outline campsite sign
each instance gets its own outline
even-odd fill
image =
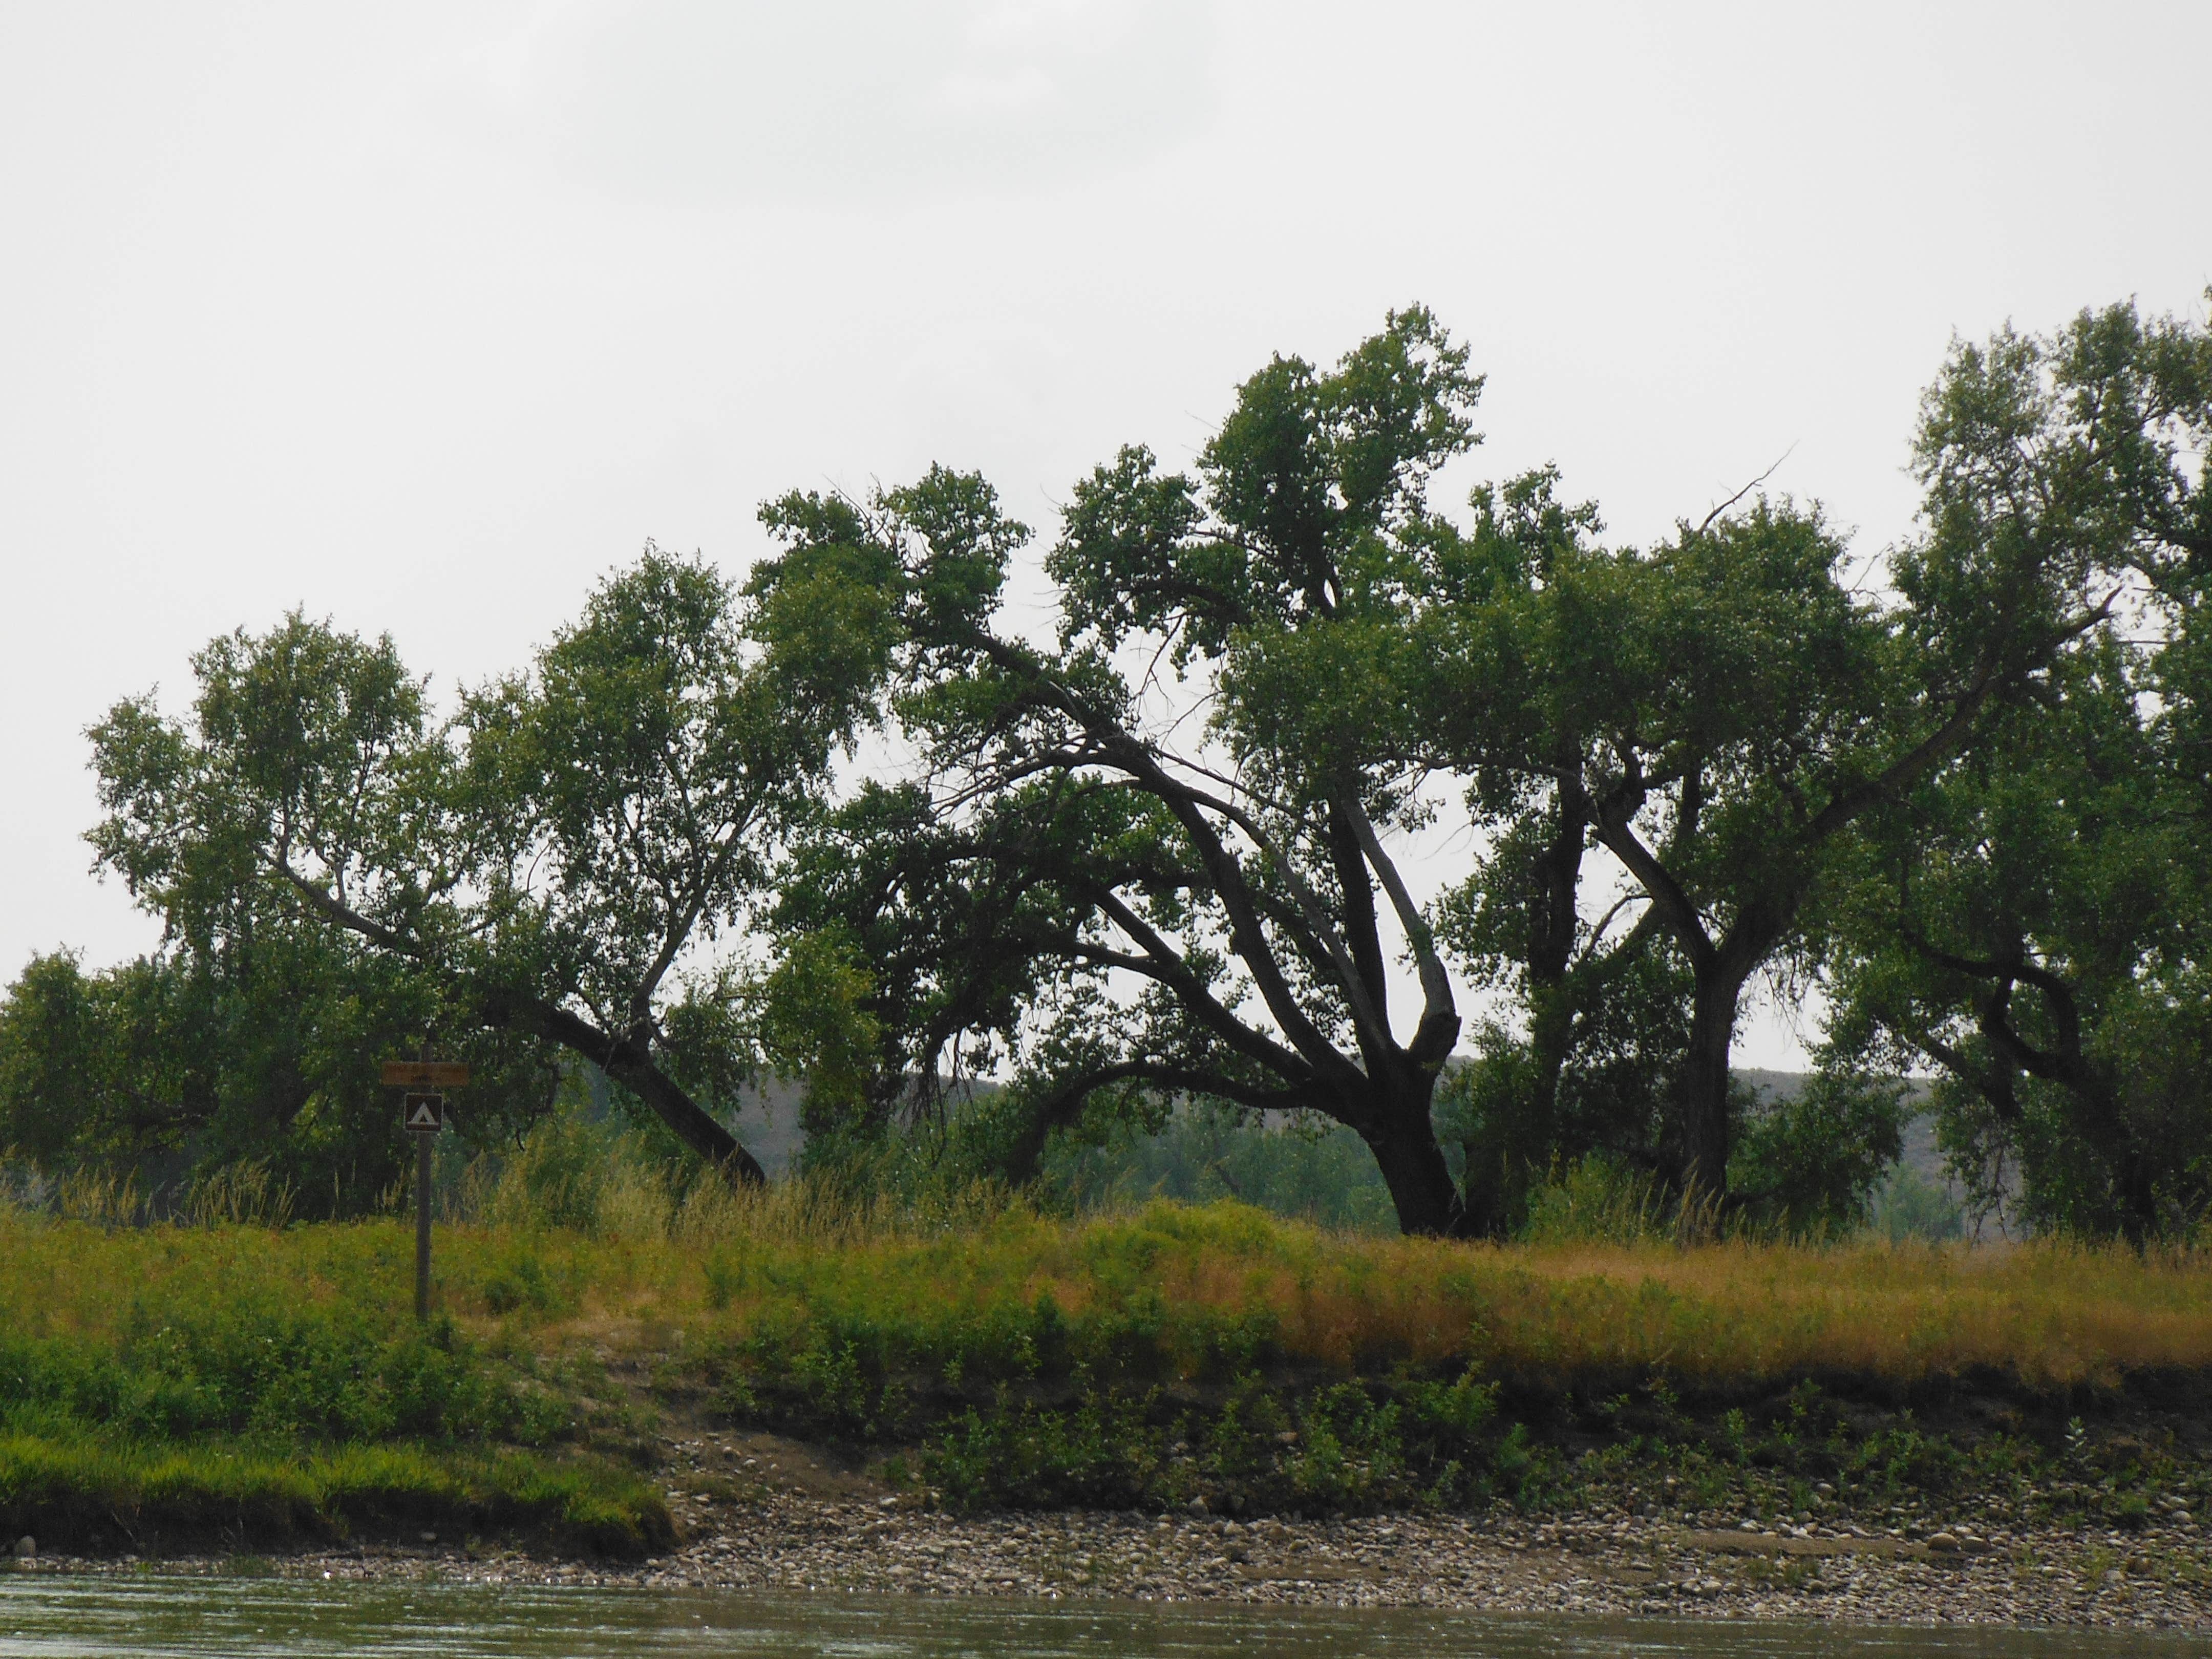
[[[403,1090],[402,1120],[404,1128],[415,1135],[416,1145],[416,1191],[417,1199],[416,1310],[418,1320],[428,1319],[430,1290],[432,1149],[434,1138],[444,1127],[445,1090],[467,1085],[471,1075],[467,1063],[429,1060],[427,1041],[421,1058],[414,1060],[386,1060],[380,1065],[381,1085]]]
[[[403,1118],[405,1127],[409,1131],[436,1133],[444,1127],[444,1095],[437,1092],[411,1092],[404,1098]]]

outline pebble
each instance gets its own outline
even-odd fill
[[[565,1560],[453,1546],[363,1546],[279,1559],[273,1570],[312,1577],[620,1586],[1373,1606],[1765,1619],[1818,1619],[1868,1624],[2062,1625],[2212,1631],[2212,1549],[2177,1527],[2124,1537],[2070,1529],[1992,1528],[1972,1551],[1956,1529],[1937,1529],[1923,1547],[1862,1528],[1824,1528],[1816,1540],[1691,1528],[1666,1519],[1600,1511],[1532,1518],[1512,1512],[1305,1521],[1085,1511],[959,1517],[880,1498],[772,1493],[744,1501],[678,1501],[684,1541],[674,1553],[637,1564]],[[44,1557],[35,1571],[125,1571],[118,1562]],[[171,1571],[222,1572],[227,1563],[215,1558],[165,1562]]]

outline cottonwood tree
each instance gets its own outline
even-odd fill
[[[1850,591],[1842,544],[1815,514],[1765,502],[1709,520],[1646,552],[1598,546],[1595,511],[1559,504],[1548,472],[1479,495],[1472,534],[1438,526],[1364,614],[1246,638],[1233,672],[1238,720],[1271,753],[1326,749],[1332,741],[1389,748],[1412,765],[1468,780],[1467,804],[1488,852],[1445,907],[1447,925],[1481,975],[1521,991],[1529,1016],[1523,1066],[1488,1102],[1489,1143],[1470,1147],[1470,1201],[1492,1229],[1511,1220],[1514,1185],[1563,1152],[1560,1081],[1575,1059],[1613,1086],[1581,1089],[1581,1102],[1623,1121],[1578,1126],[1580,1146],[1642,1146],[1664,1161],[1678,1190],[1725,1194],[1735,1109],[1727,1060],[1746,983],[1788,941],[1820,877],[1825,845],[1860,812],[1961,743],[1997,674],[1939,694],[1934,732],[1908,690],[1911,656],[1900,616]],[[1601,848],[1631,884],[1626,902],[1586,905],[1589,857]],[[1328,685],[1317,711],[1300,685]],[[1671,1108],[1654,1124],[1654,1085]]]
[[[1322,771],[1381,756],[1469,781],[1468,803],[1489,851],[1444,917],[1479,973],[1512,983],[1528,1000],[1524,1074],[1502,1100],[1509,1133],[1478,1154],[1472,1202],[1493,1222],[1510,1213],[1510,1191],[1483,1195],[1482,1152],[1526,1165],[1559,1147],[1559,1090],[1571,1055],[1604,1033],[1607,1014],[1629,1014],[1644,1065],[1674,1049],[1667,1158],[1678,1188],[1726,1195],[1736,1109],[1728,1061],[1747,987],[1762,970],[1810,968],[1823,887],[1864,817],[1984,740],[1998,710],[2101,624],[2134,556],[2112,494],[2129,479],[2142,512],[2172,511],[2143,480],[2164,477],[2115,397],[2088,395],[2063,422],[2043,419],[2022,343],[2008,334],[1986,349],[1960,349],[1928,397],[1914,453],[1926,493],[1923,532],[1878,570],[1857,572],[1818,511],[1765,499],[1716,512],[1646,550],[1597,546],[1595,513],[1558,502],[1547,471],[1479,496],[1472,534],[1427,517],[1393,546],[1370,543],[1351,565],[1359,600],[1285,628],[1266,617],[1239,627],[1223,676],[1245,755]],[[1584,904],[1585,854],[1601,848],[1631,884],[1631,905]]]
[[[1683,1187],[1724,1193],[1730,1152],[1729,1047],[1750,980],[1805,945],[1808,916],[1861,820],[1984,740],[2002,704],[2024,693],[2105,621],[2134,556],[2109,500],[2115,481],[2140,467],[2139,423],[2039,421],[2030,353],[2008,335],[1985,349],[1960,349],[1928,396],[1914,453],[1926,492],[1923,533],[1887,562],[1889,590],[1852,573],[1844,544],[1815,511],[1765,501],[1715,515],[1647,550],[1608,553],[1570,544],[1503,605],[1450,592],[1436,596],[1426,618],[1439,678],[1429,703],[1457,712],[1449,754],[1460,765],[1518,774],[1553,793],[1555,823],[1581,822],[1635,882],[1644,915],[1686,964],[1691,1007],[1679,1080],[1676,1178]]]
[[[981,479],[943,471],[860,503],[801,494],[768,510],[787,551],[757,574],[764,592],[823,568],[872,570],[902,618],[899,715],[922,756],[923,783],[873,793],[830,823],[793,902],[808,922],[839,928],[888,974],[874,1012],[908,1086],[925,1087],[963,1038],[1007,1056],[1024,1126],[1012,1159],[1018,1170],[1047,1129],[1102,1096],[1139,1091],[1316,1113],[1354,1129],[1372,1151],[1407,1231],[1462,1231],[1466,1212],[1430,1120],[1434,1089],[1462,1029],[1454,990],[1431,931],[1384,840],[1419,805],[1350,750],[1314,757],[1234,750],[1161,720],[1146,659],[1170,665],[1202,694],[1252,629],[1299,630],[1354,607],[1432,532],[1425,488],[1434,467],[1467,447],[1480,382],[1425,311],[1403,312],[1328,372],[1281,357],[1247,382],[1192,473],[1165,471],[1148,451],[1129,448],[1078,484],[1047,567],[1060,597],[1060,638],[1044,644],[1007,631],[997,607],[1009,556],[1027,539]],[[1410,1015],[1393,1010],[1392,953],[1407,957],[1419,990]]]
[[[1978,682],[1938,692],[1935,718],[1915,720],[1899,690],[1910,669],[1896,618],[1850,590],[1842,545],[1815,514],[1762,502],[1746,513],[1707,522],[1651,550],[1559,560],[1544,579],[1507,649],[1443,656],[1444,683],[1464,698],[1465,738],[1482,762],[1542,781],[1556,793],[1559,820],[1580,823],[1632,879],[1642,910],[1635,928],[1662,933],[1686,969],[1689,1009],[1675,1091],[1674,1179],[1682,1189],[1725,1192],[1730,1147],[1729,1051],[1746,986],[1789,939],[1820,878],[1825,847],[1862,811],[1963,741],[1988,687]],[[1540,698],[1534,721],[1513,706]]]
[[[2118,307],[2085,314],[2049,337],[2003,336],[1985,349],[1960,353],[1931,421],[1944,440],[1945,489],[1963,531],[1982,538],[2064,536],[2090,547],[2097,568],[2131,577],[2106,623],[2005,699],[1984,746],[1927,775],[1874,825],[1828,955],[1839,1045],[1900,1065],[1936,1065],[1946,1139],[1986,1206],[2018,1178],[2021,1218],[2033,1225],[2142,1239],[2196,1226],[2212,1195],[2203,1172],[2212,1150],[2212,1100],[2202,1081],[2212,1048],[2205,880],[2212,790],[2206,732],[2204,585],[2212,574],[2212,519],[2202,471],[2212,438],[2212,340],[2203,329]]]
[[[1621,562],[1598,546],[1596,507],[1561,500],[1557,470],[1547,467],[1474,491],[1472,526],[1425,524],[1415,556],[1372,573],[1360,604],[1297,629],[1247,629],[1228,673],[1228,720],[1241,752],[1254,756],[1339,756],[1334,766],[1383,765],[1405,780],[1446,781],[1462,791],[1471,844],[1465,875],[1447,888],[1437,908],[1437,933],[1480,985],[1510,994],[1522,1029],[1492,1018],[1476,1029],[1477,1060],[1454,1079],[1455,1126],[1465,1137],[1465,1203],[1471,1228],[1496,1234],[1516,1225],[1528,1190],[1560,1164],[1595,1152],[1631,1166],[1659,1167],[1672,1118],[1660,1108],[1680,1073],[1687,1018],[1687,974],[1647,907],[1603,891],[1592,803],[1575,766],[1595,738],[1594,698],[1632,602]]]
[[[832,752],[867,717],[885,634],[868,592],[824,575],[749,606],[710,568],[649,549],[637,565],[607,580],[531,668],[467,694],[453,720],[438,725],[388,639],[368,642],[295,615],[267,635],[219,638],[193,660],[199,690],[189,720],[166,718],[149,696],[120,704],[92,733],[106,817],[91,836],[102,861],[177,933],[204,931],[274,902],[294,923],[326,927],[417,975],[434,994],[438,1024],[487,1030],[555,1046],[602,1066],[699,1155],[738,1178],[760,1179],[759,1165],[680,1079],[715,1073],[710,1055],[671,1048],[669,1026],[727,1039],[730,1022],[688,1005],[713,978],[698,958],[745,917],[767,867],[768,842],[823,782]]]

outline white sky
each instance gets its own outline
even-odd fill
[[[181,700],[190,652],[218,630],[267,625],[292,605],[398,641],[445,687],[514,665],[647,537],[738,566],[759,550],[756,503],[787,486],[903,480],[933,459],[981,469],[1041,528],[1073,477],[1129,440],[1184,457],[1273,349],[1329,360],[1408,300],[1434,306],[1489,374],[1481,474],[1555,459],[1630,541],[1711,506],[1789,450],[1774,486],[1821,499],[1875,550],[1905,529],[1914,492],[1900,471],[1915,401],[1948,341],[2125,296],[2201,317],[2212,270],[2211,4],[1523,5],[1114,0],[381,1],[374,6],[19,0],[0,9],[0,977],[59,944],[103,963],[149,946],[154,928],[86,872],[94,801],[82,731],[118,698],[157,684]],[[1787,1023],[1765,1012],[1738,1043],[1741,1063],[1790,1063]]]

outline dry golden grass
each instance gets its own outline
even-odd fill
[[[1402,1243],[1373,1245],[1318,1281],[1271,1283],[1267,1299],[1282,1312],[1285,1346],[1345,1363],[1392,1351],[1432,1361],[1463,1356],[1491,1372],[1562,1377],[1595,1372],[1662,1372],[1706,1383],[1834,1372],[1902,1382],[1990,1368],[2041,1386],[2112,1381],[2133,1369],[2212,1366],[2212,1263],[2048,1246],[1990,1250],[1746,1245],[1661,1248],[1459,1246]],[[1201,1280],[1187,1293],[1212,1302],[1220,1291]]]
[[[1192,1366],[1222,1347],[1256,1343],[1285,1356],[1363,1370],[1403,1361],[1547,1380],[1659,1372],[1704,1385],[1843,1373],[1902,1383],[1989,1368],[2040,1387],[2111,1382],[2133,1370],[2212,1368],[2212,1261],[2194,1254],[2151,1255],[2051,1243],[1998,1248],[1853,1245],[1488,1245],[1334,1234],[1228,1203],[1195,1209],[1159,1204],[1130,1214],[1066,1222],[1036,1218],[986,1192],[969,1195],[965,1212],[921,1216],[882,1206],[852,1206],[797,1184],[751,1197],[711,1197],[676,1218],[672,1237],[635,1242],[625,1272],[587,1293],[600,1316],[718,1327],[736,1336],[765,1325],[878,1340],[921,1358],[998,1340],[1047,1296],[1071,1326],[1146,1331]]]

